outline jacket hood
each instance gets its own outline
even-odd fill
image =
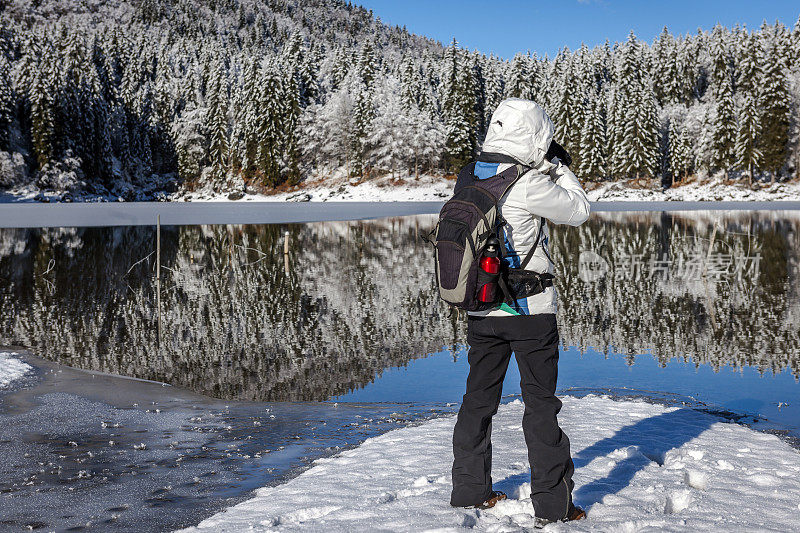
[[[554,129],[553,123],[545,111],[536,103],[532,101],[518,98],[509,98],[501,102],[493,113],[482,150],[486,152],[501,153],[512,157],[525,164],[536,167],[542,162],[553,137]]]

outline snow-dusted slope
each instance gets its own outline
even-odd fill
[[[794,531],[800,498],[800,454],[776,436],[760,433],[694,410],[660,406],[638,401],[614,401],[605,397],[589,396],[581,399],[565,397],[560,422],[571,438],[576,470],[575,501],[589,510],[588,521],[547,526],[552,531]],[[255,497],[210,518],[188,531],[454,531],[466,528],[484,531],[519,531],[532,527],[533,513],[529,497],[529,472],[521,425],[523,406],[518,400],[501,407],[493,425],[494,487],[508,492],[510,499],[487,511],[449,507],[452,417],[435,419],[418,426],[396,430],[364,442],[361,446],[331,458],[317,460],[312,468],[284,485],[258,490]]]
[[[16,358],[14,358],[12,352],[0,352],[0,389],[7,387],[14,381],[23,376],[32,369],[32,367]]]

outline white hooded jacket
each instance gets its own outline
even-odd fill
[[[483,147],[483,152],[503,154],[532,167],[506,193],[499,202],[500,213],[507,222],[505,240],[509,255],[506,260],[516,267],[524,260],[538,236],[541,217],[555,224],[579,225],[588,219],[591,208],[587,197],[574,173],[556,158],[551,162],[544,159],[553,136],[553,123],[544,110],[535,102],[511,97],[501,102],[493,114]],[[521,314],[534,314],[555,313],[557,308],[556,290],[552,285],[543,292],[518,301],[513,307],[505,304],[496,309],[469,313],[475,316],[509,316]],[[542,273],[553,273],[553,266],[548,258],[550,237],[547,223],[545,223],[540,243],[525,269]],[[475,171],[477,177],[486,178],[499,173],[510,167],[511,163],[482,163],[479,158]]]

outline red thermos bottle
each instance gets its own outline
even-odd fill
[[[499,243],[494,237],[488,241],[479,265],[482,270],[489,274],[498,274],[500,270]],[[495,301],[497,286],[497,282],[491,282],[483,285],[480,289],[478,295],[478,300],[485,303],[489,303]]]

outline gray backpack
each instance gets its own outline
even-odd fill
[[[540,240],[544,219],[535,243],[519,269],[508,269],[503,262],[501,271],[496,274],[488,274],[478,267],[489,238],[496,237],[500,244],[500,256],[505,257],[504,239],[501,231],[505,221],[499,213],[498,204],[500,199],[527,169],[522,164],[516,164],[495,176],[485,179],[478,179],[474,174],[475,163],[470,163],[460,171],[455,185],[453,197],[447,201],[441,210],[438,223],[426,238],[435,248],[435,272],[441,298],[456,308],[468,311],[478,311],[496,307],[505,301],[510,303],[517,298],[541,292],[548,283],[552,284],[550,275],[523,271]],[[481,302],[477,297],[478,292],[486,283],[497,283],[501,289],[497,295],[503,297],[491,302]]]

